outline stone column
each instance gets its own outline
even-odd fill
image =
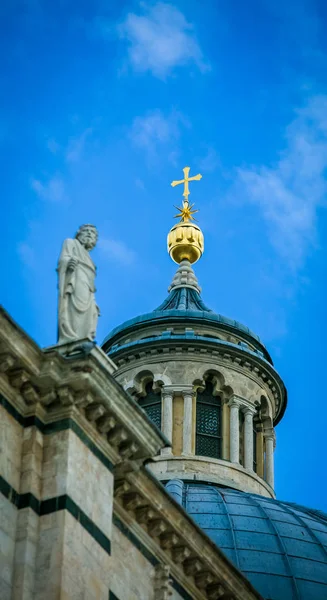
[[[193,413],[192,409],[193,405],[193,389],[191,388],[188,390],[183,390],[182,394],[184,399],[184,408],[183,431],[183,448],[182,455],[188,455],[192,453],[192,435]]]
[[[168,389],[164,387],[162,391],[162,431],[170,443],[172,443],[173,419],[173,391]],[[168,447],[161,450],[161,455],[172,455],[172,447]]]
[[[257,426],[257,458],[256,456],[257,464],[257,475],[263,479],[264,477],[264,446],[263,427],[262,423],[258,423]]]
[[[244,419],[245,417],[244,424],[244,465],[246,469],[253,471],[253,417],[255,413],[255,409],[253,408],[247,407],[244,412]]]
[[[265,473],[266,477],[265,478],[268,484],[274,489],[274,442],[275,440],[274,431],[264,433],[265,439],[266,452]]]
[[[239,413],[240,403],[237,399],[233,398],[232,399],[229,404],[230,408],[230,461],[235,463],[239,463]]]

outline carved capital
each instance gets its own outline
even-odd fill
[[[274,441],[276,436],[273,428],[268,428],[270,429],[265,429],[263,433],[265,440],[270,439]]]
[[[241,397],[234,394],[233,394],[228,403],[229,407],[231,408],[235,407],[239,409],[241,408],[243,399]]]
[[[276,444],[276,436],[275,432],[273,428],[269,428],[269,429],[264,430],[263,435],[266,441],[270,440],[273,442],[273,446],[275,450]]]
[[[163,386],[161,392],[162,399],[166,398],[170,398],[172,399],[174,395],[174,387],[171,385],[165,385],[167,386]]]
[[[243,408],[243,412],[245,417],[249,416],[253,417],[255,415],[256,411],[255,407],[249,406],[248,405]]]

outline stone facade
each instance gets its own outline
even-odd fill
[[[228,351],[213,349],[210,342],[191,345],[189,341],[185,342],[169,340],[166,351],[162,338],[159,346],[152,341],[142,345],[142,352],[136,353],[134,349],[116,350],[114,355],[118,368],[114,375],[124,388],[137,399],[144,395],[146,383],[151,380],[156,390],[161,390],[162,406],[162,431],[172,443],[172,450],[163,452],[176,457],[183,456],[183,468],[176,471],[176,478],[198,478],[207,471],[207,480],[228,485],[232,482],[237,488],[274,497],[273,456],[274,443],[267,442],[273,431],[284,402],[284,388],[279,376],[267,361],[236,346],[228,347]],[[222,459],[230,464],[231,471],[227,471],[227,464],[220,461],[205,463],[204,457],[197,457],[198,461],[194,463],[196,434],[197,392],[203,390],[208,376],[213,380],[215,393],[222,398]],[[166,463],[157,461],[153,472],[163,480],[167,470],[173,478],[176,464],[165,467]],[[242,435],[243,450],[240,448],[239,429],[240,415],[244,420]],[[256,428],[256,443],[254,447],[252,431]],[[255,460],[256,474],[252,469]],[[191,458],[187,466],[187,454]]]
[[[148,419],[144,412],[114,377],[116,370],[114,363],[96,346],[77,348],[73,345],[42,351],[12,320],[3,309],[0,313],[1,473],[1,548],[0,593],[1,600],[124,600],[196,599],[201,600],[252,600],[261,598],[245,578],[184,512],[144,464],[169,448],[169,442]]]
[[[275,426],[282,417],[286,407],[287,393],[282,380],[274,368],[269,354],[257,336],[242,324],[214,313],[204,304],[195,274],[189,262],[182,261],[168,290],[170,294],[161,305],[153,311],[124,323],[112,331],[103,342],[103,349],[118,365],[113,377],[143,406],[151,384],[154,393],[161,396],[161,420],[156,407],[156,422],[171,443],[171,449],[164,449],[151,467],[158,478],[165,481],[170,478],[216,483],[242,490],[274,497],[274,470]],[[210,411],[208,403],[201,401],[201,394],[210,387],[211,403],[219,407]],[[216,422],[215,431],[210,431]]]

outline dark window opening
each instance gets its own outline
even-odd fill
[[[146,413],[150,420],[161,430],[161,396],[160,392],[153,392],[153,382],[149,382],[145,388],[146,395],[139,398],[139,404],[143,409]]]
[[[207,380],[205,389],[197,394],[196,417],[196,454],[202,456],[217,458],[221,457],[221,397],[213,395],[213,383]]]

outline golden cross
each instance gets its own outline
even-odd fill
[[[190,193],[189,190],[189,185],[188,185],[190,181],[200,180],[202,177],[201,173],[197,175],[192,177],[188,177],[190,169],[190,167],[185,167],[183,170],[184,175],[184,179],[182,180],[174,180],[171,184],[172,187],[175,187],[177,185],[185,183],[184,184],[184,191],[183,196],[185,200],[183,201],[187,203],[188,203],[188,197]]]

